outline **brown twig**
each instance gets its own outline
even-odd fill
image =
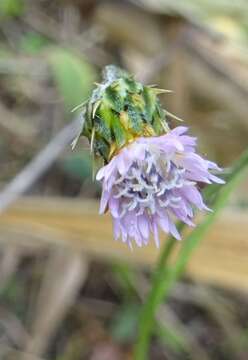
[[[44,149],[40,151],[36,157],[9,183],[0,195],[0,213],[4,210],[16,200],[19,196],[27,191],[39,178],[56,160],[64,149],[73,139],[76,135],[80,129],[82,123],[82,119],[83,118],[79,117],[62,129],[51,141]]]

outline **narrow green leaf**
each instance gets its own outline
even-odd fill
[[[119,148],[123,146],[126,142],[125,132],[121,125],[120,120],[118,116],[114,114],[112,120],[112,128],[117,145]]]
[[[84,180],[91,177],[92,169],[92,160],[90,155],[89,152],[82,151],[84,152],[79,152],[70,154],[70,155],[61,161],[61,166],[65,172],[69,174],[72,177],[77,179]]]
[[[154,110],[155,112],[157,98],[155,93],[152,88],[146,87],[144,87],[143,90],[143,94],[145,102],[145,108],[146,120],[150,122],[151,123],[153,118]]]
[[[111,143],[112,139],[110,128],[106,125],[106,123],[103,119],[96,116],[94,120],[95,129],[97,134],[99,134],[99,136],[104,138],[108,143]]]
[[[172,329],[168,327],[163,325],[163,326],[157,322],[155,329],[155,332],[159,338],[165,345],[173,350],[178,353],[185,351],[185,353],[188,349],[189,345],[185,339],[180,335]]]
[[[114,88],[113,86],[109,86],[106,90],[104,96],[104,100],[108,102],[110,107],[114,110],[119,113],[123,110],[124,105],[124,101],[119,94]]]
[[[21,51],[22,51],[29,54],[36,54],[50,44],[49,40],[45,37],[44,36],[32,31],[25,33],[21,38],[20,43],[20,47]]]
[[[115,316],[112,322],[111,327],[111,332],[114,339],[121,343],[125,343],[133,341],[133,337],[134,338],[137,331],[138,318],[140,309],[139,305],[136,303],[127,303],[129,304],[124,304],[119,310]]]
[[[107,127],[111,128],[111,125],[113,116],[113,112],[108,106],[105,102],[106,101],[102,101],[99,107],[96,112],[97,116],[103,120],[106,124]]]
[[[104,139],[98,136],[98,134],[96,134],[94,146],[94,149],[96,154],[100,154],[106,161],[108,160],[109,152],[109,146]]]
[[[121,288],[122,292],[122,299],[127,302],[132,302],[136,299],[140,297],[137,288],[137,280],[136,272],[128,264],[120,263],[115,263],[112,267],[115,277],[119,284]],[[161,341],[163,343],[169,348],[177,353],[189,350],[187,342],[183,337],[183,336],[176,331],[174,329],[159,322],[159,319],[156,319],[155,332]]]
[[[96,78],[96,74],[92,66],[86,62],[83,58],[80,58],[71,52],[57,47],[50,48],[48,55],[48,60],[51,66],[52,73],[53,75],[59,91],[64,101],[65,108],[68,112],[79,104],[83,102],[90,94],[94,82]]]
[[[130,103],[129,102],[128,109],[128,114],[130,126],[136,133],[138,133],[142,131],[143,125],[142,119],[139,113],[135,107]]]

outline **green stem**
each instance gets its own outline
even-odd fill
[[[151,295],[143,306],[141,313],[141,316],[139,324],[139,334],[148,334],[150,329],[154,327],[154,317],[150,314],[154,314],[157,304],[159,300],[159,293],[156,291],[149,295]],[[153,286],[157,288],[164,276],[166,269],[166,265],[173,250],[177,242],[171,235],[166,241],[159,257],[155,272],[153,278]],[[136,359],[145,359],[147,348],[145,345],[147,340],[146,336],[140,336],[139,348],[137,345]],[[182,226],[180,223],[179,225],[181,228]]]
[[[174,238],[170,236],[165,243],[160,255],[158,261],[156,268],[157,272],[158,271],[163,267],[164,267],[168,260],[177,242],[176,242],[175,238]]]
[[[171,288],[179,277],[183,272],[188,262],[193,251],[199,244],[205,234],[216,218],[219,212],[225,205],[231,193],[238,183],[243,177],[248,164],[248,151],[246,151],[234,165],[233,169],[228,176],[226,185],[219,188],[213,204],[213,212],[209,213],[204,219],[187,237],[183,242],[175,264],[173,267],[165,266],[169,255],[174,246],[175,242],[171,239],[166,243],[158,262],[157,270],[154,277],[151,290],[141,311],[138,339],[135,350],[135,360],[144,360],[148,358],[148,353],[150,340],[154,326],[155,312],[163,300],[168,297]]]

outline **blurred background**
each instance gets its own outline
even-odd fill
[[[140,308],[150,286],[151,271],[159,252],[153,245],[130,252],[125,245],[114,241],[109,216],[97,216],[100,187],[92,178],[91,158],[86,141],[82,139],[73,152],[68,144],[77,113],[70,110],[87,99],[95,83],[101,81],[101,69],[110,62],[127,69],[143,82],[174,91],[161,97],[161,101],[169,111],[184,119],[191,133],[199,137],[199,150],[227,169],[248,145],[248,0],[124,0],[120,1],[88,0],[0,0],[0,170],[0,359],[43,360],[118,360],[133,359],[133,349],[137,335],[137,324]],[[149,359],[248,360],[248,180],[237,189],[230,202],[193,256],[183,279],[173,288],[168,302],[160,307],[149,355]],[[173,120],[172,125],[177,125],[179,121]]]

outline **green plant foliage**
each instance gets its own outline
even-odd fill
[[[234,165],[232,169],[226,178],[226,185],[217,187],[213,204],[213,211],[206,215],[202,222],[192,231],[182,243],[181,247],[174,266],[168,266],[167,262],[169,255],[176,243],[176,240],[169,239],[162,251],[154,277],[151,290],[143,307],[141,313],[139,325],[139,337],[135,354],[135,359],[140,360],[146,359],[151,335],[155,324],[155,313],[162,301],[168,297],[171,288],[183,272],[194,250],[200,243],[206,233],[215,220],[219,213],[226,204],[229,197],[239,182],[247,172],[248,164],[248,151],[246,151]],[[209,195],[213,196],[213,194],[209,191]]]
[[[122,306],[116,314],[111,325],[111,332],[114,339],[121,343],[123,343],[132,342],[137,332],[137,328],[140,305],[136,303],[129,303],[127,304]]]
[[[188,352],[189,345],[187,343],[183,336],[180,335],[173,329],[163,326],[157,322],[156,323],[155,332],[159,338],[165,345],[166,346],[175,352],[178,353]]]
[[[0,16],[9,17],[20,16],[23,14],[24,10],[24,2],[21,0],[1,0],[0,3]]]
[[[121,287],[122,294],[121,295],[123,300],[127,303],[132,303],[136,300],[140,298],[140,296],[137,290],[137,285],[138,281],[136,272],[131,268],[129,264],[123,263],[116,263],[112,265],[113,271],[120,287]],[[185,339],[180,335],[172,328],[160,323],[157,319],[155,326],[155,332],[158,337],[168,348],[177,353],[187,352],[188,348],[188,345]],[[135,333],[135,337],[137,336]]]
[[[31,54],[35,54],[37,53],[49,44],[49,40],[45,37],[37,33],[33,32],[28,32],[21,38],[20,45],[20,50],[21,50],[26,53]]]
[[[64,159],[61,164],[63,170],[71,176],[82,181],[86,180],[87,178],[91,178],[92,172],[92,160],[90,155],[89,152],[88,152],[82,151],[84,152],[79,152],[73,153]]]
[[[93,67],[82,58],[80,58],[73,53],[69,51],[59,48],[53,46],[48,53],[48,60],[51,66],[52,73],[58,88],[58,90],[62,97],[64,102],[65,109],[68,113],[76,106],[84,101],[89,96],[92,89],[92,85],[96,79],[96,73]]]

